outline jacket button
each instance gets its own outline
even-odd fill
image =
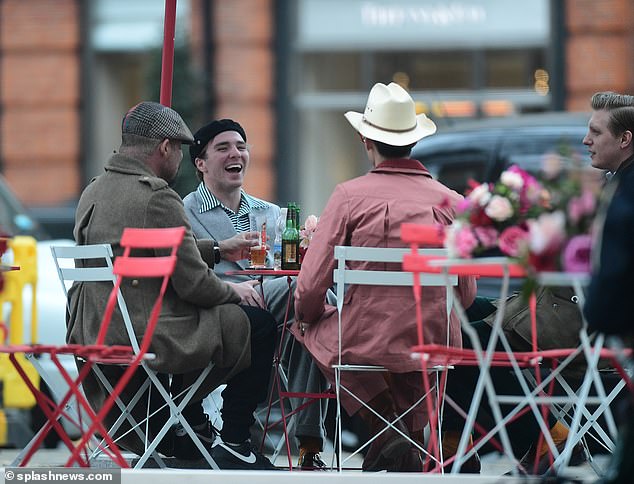
[[[137,287],[139,284],[139,280],[135,279],[131,281],[131,286],[133,287]]]

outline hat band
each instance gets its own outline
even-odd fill
[[[380,126],[373,123],[369,122],[365,116],[363,116],[361,120],[372,127],[385,131],[399,133],[404,132],[408,132],[414,130],[417,126],[417,124],[416,124],[410,128],[404,129],[391,129]]]

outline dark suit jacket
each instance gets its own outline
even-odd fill
[[[634,327],[634,156],[623,163],[604,189],[604,200],[599,211],[597,229],[600,236],[593,250],[594,264],[592,277],[584,309],[584,314],[591,329],[609,334],[632,335]]]

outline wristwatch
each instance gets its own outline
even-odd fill
[[[214,257],[214,264],[216,264],[220,263],[221,259],[220,248],[218,243],[215,239],[214,241],[214,245],[213,249]]]

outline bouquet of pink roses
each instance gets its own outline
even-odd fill
[[[597,206],[597,183],[585,183],[582,170],[568,170],[563,177],[550,175],[543,183],[517,166],[513,166],[502,173],[498,181],[494,183],[476,184],[457,208],[456,220],[446,231],[445,245],[452,257],[468,258],[497,253],[515,258],[527,267],[529,272],[562,270],[568,272],[588,272],[590,267],[591,229]]]
[[[450,256],[465,258],[499,253],[513,257],[519,257],[526,251],[529,235],[527,222],[547,210],[549,206],[549,195],[536,178],[515,165],[502,172],[497,182],[476,184],[457,208],[457,214],[454,223],[447,229],[445,245],[449,250]]]
[[[536,270],[562,270],[568,272],[589,272],[593,222],[596,214],[599,187],[596,176],[599,172],[589,173],[578,165],[561,176],[560,173],[551,174],[544,182],[551,192],[551,211],[541,215],[534,220],[529,221],[529,265]]]

